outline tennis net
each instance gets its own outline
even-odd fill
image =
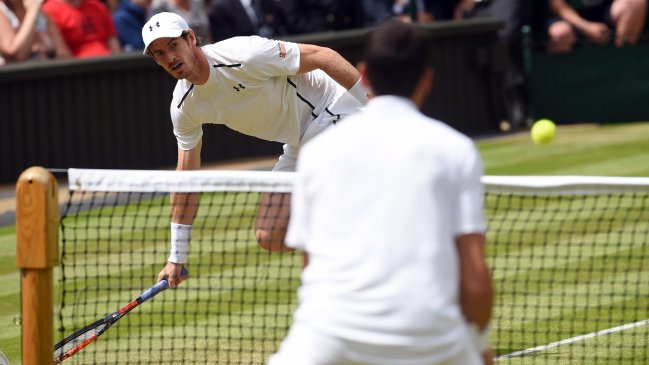
[[[61,219],[61,265],[58,283],[57,340],[120,307],[153,283],[169,253],[170,192],[200,193],[200,202],[193,231],[188,267],[191,278],[172,291],[167,291],[136,310],[89,347],[65,362],[83,364],[262,364],[276,350],[291,323],[302,262],[301,253],[271,253],[258,248],[254,230],[261,194],[290,192],[294,175],[290,173],[239,171],[133,171],[69,169],[68,178],[70,194]],[[485,205],[488,222],[487,251],[497,296],[494,310],[492,343],[499,362],[517,364],[649,364],[649,202],[649,179],[637,178],[568,177],[488,177],[483,178],[487,189]]]

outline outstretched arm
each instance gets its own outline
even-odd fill
[[[182,267],[187,263],[187,259],[191,237],[192,226],[198,209],[200,195],[197,193],[171,193],[171,213],[172,217],[171,228],[171,252],[167,263],[158,276],[158,280],[167,279],[169,283],[170,287],[174,288],[181,283],[183,279],[180,274]],[[190,150],[184,150],[178,147],[178,157],[177,170],[199,170],[201,162],[200,160],[201,142],[195,148]]]
[[[193,223],[198,207],[199,194],[175,193],[171,193],[172,217],[172,222],[180,224],[191,225]],[[178,171],[187,170],[199,170],[201,163],[200,155],[202,144],[200,143],[194,148],[190,150],[184,150],[178,147],[178,156],[177,169]]]

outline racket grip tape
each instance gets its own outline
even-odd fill
[[[153,297],[159,293],[169,288],[168,280],[164,279],[158,282],[154,285],[141,294],[140,298],[141,298],[142,302],[147,300]],[[188,275],[188,272],[184,266],[181,271],[181,276],[184,277]]]

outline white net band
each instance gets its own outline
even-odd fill
[[[254,191],[259,192],[290,192],[293,184],[294,173],[286,172],[252,171],[193,170],[192,171],[138,170],[82,169],[81,169],[68,169],[68,175],[69,189],[75,191],[128,192],[221,192],[225,191],[238,192]]]
[[[211,192],[221,191],[244,192],[248,191],[265,192],[291,192],[296,173],[286,172],[202,170],[190,171],[83,169],[68,169],[69,189],[77,191],[127,192]],[[642,191],[649,191],[649,177],[565,176],[484,176],[482,180],[488,192],[527,194],[549,194],[553,195],[576,194],[597,194]]]

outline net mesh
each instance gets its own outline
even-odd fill
[[[70,170],[71,193],[61,220],[61,262],[57,327],[59,339],[121,307],[153,283],[169,253],[170,191],[200,192],[200,203],[194,226],[188,269],[191,277],[177,289],[164,292],[132,312],[91,345],[65,362],[83,364],[264,364],[286,335],[297,301],[296,294],[303,259],[301,253],[270,253],[258,247],[254,231],[262,193],[291,191],[291,173],[205,172],[187,173]],[[649,364],[649,243],[649,185],[644,179],[569,178],[486,178],[487,253],[496,292],[491,340],[499,362],[517,364]]]

